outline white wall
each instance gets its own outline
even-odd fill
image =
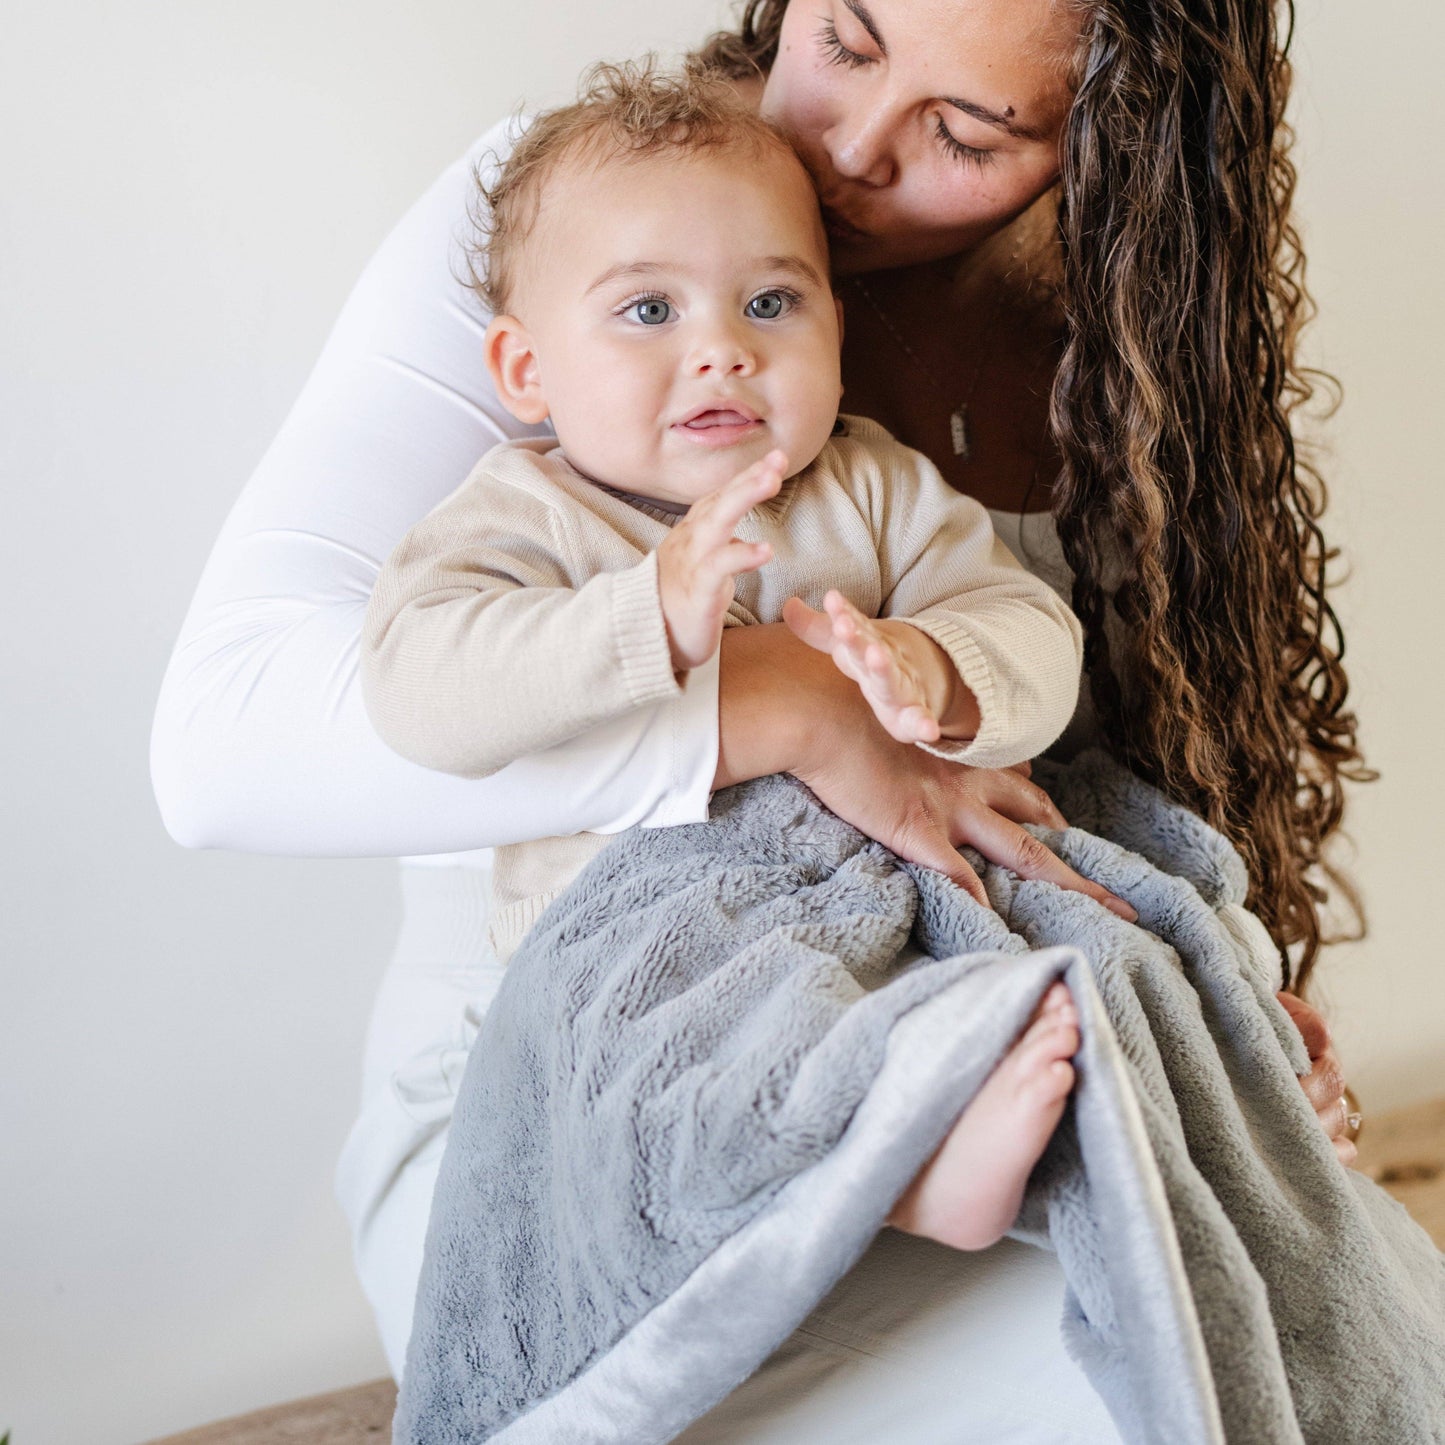
[[[1336,419],[1321,428],[1333,500],[1327,534],[1342,550],[1337,606],[1348,640],[1347,662],[1369,758],[1381,781],[1354,791],[1346,821],[1372,927],[1366,942],[1334,949],[1321,969],[1320,999],[1329,1004],[1349,1071],[1368,1109],[1445,1094],[1445,971],[1434,943],[1433,902],[1442,897],[1440,819],[1445,816],[1445,768],[1440,759],[1441,720],[1445,717],[1445,673],[1440,574],[1445,535],[1445,453],[1439,445],[1441,338],[1445,333],[1445,168],[1439,163],[1445,116],[1435,60],[1445,42],[1445,16],[1437,9],[1388,0],[1368,8],[1306,0],[1299,7],[1295,120],[1299,136],[1299,206],[1319,318],[1306,337],[1310,360],[1341,378],[1346,400]]]
[[[394,217],[478,131],[515,102],[559,99],[588,59],[686,45],[722,13],[712,0],[586,6],[543,0],[508,14],[493,0],[128,4],[92,0],[77,6],[5,6],[0,63],[0,456],[7,516],[0,532],[5,822],[0,880],[0,1423],[23,1445],[122,1445],[253,1406],[382,1374],[329,1176],[352,1111],[363,1019],[396,921],[391,867],[184,853],[163,835],[148,791],[145,747],[154,692],[189,593],[219,522],[297,390],[351,281]],[[1351,821],[1376,925],[1371,942],[1330,964],[1327,995],[1340,1005],[1352,1074],[1372,1108],[1440,1091],[1445,982],[1418,899],[1437,897],[1445,774],[1433,754],[1444,701],[1430,606],[1445,509],[1433,456],[1435,341],[1445,328],[1438,242],[1445,203],[1432,58],[1445,42],[1445,17],[1389,0],[1369,12],[1308,0],[1301,12],[1303,207],[1322,315],[1313,353],[1345,378],[1350,400],[1334,427],[1335,536],[1346,544],[1356,577],[1341,597],[1367,740],[1385,781],[1358,796]]]

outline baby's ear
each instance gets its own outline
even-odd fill
[[[549,408],[542,391],[536,348],[530,334],[520,320],[514,316],[503,314],[493,318],[484,336],[484,359],[501,401],[520,422],[536,424],[548,419]]]

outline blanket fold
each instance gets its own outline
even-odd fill
[[[778,776],[717,794],[708,824],[626,833],[599,855],[541,918],[513,959],[468,1060],[434,1201],[394,1440],[426,1444],[668,1441],[754,1371],[863,1253],[901,1193],[1059,977],[1079,1003],[1082,1040],[1071,1106],[1032,1178],[1016,1232],[1056,1250],[1068,1282],[1065,1339],[1131,1442],[1421,1442],[1445,1439],[1445,1261],[1404,1211],[1362,1175],[1341,1169],[1296,1081],[1308,1065],[1298,1034],[1274,998],[1279,959],[1244,903],[1242,861],[1219,834],[1095,752],[1038,775],[1074,826],[1044,838],[1070,865],[1131,901],[1141,918],[1131,926],[1087,899],[974,860],[994,908],[987,911],[937,873],[906,864],[826,811],[801,784]]]

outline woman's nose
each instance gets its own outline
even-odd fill
[[[868,186],[887,186],[895,178],[897,166],[892,143],[894,127],[892,118],[882,108],[844,117],[823,136],[823,143],[836,173],[844,179]]]

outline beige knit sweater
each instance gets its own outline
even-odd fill
[[[371,598],[363,637],[362,687],[372,723],[394,750],[427,767],[478,778],[678,692],[658,592],[655,550],[679,515],[670,505],[605,489],[572,469],[555,440],[505,442],[487,454],[462,486],[409,532],[386,563]],[[950,489],[930,463],[870,420],[848,417],[817,459],[741,521],[739,538],[772,543],[772,561],[739,578],[727,625],[775,622],[790,595],[820,609],[825,591],[836,587],[867,615],[904,619],[943,646],[979,703],[982,726],[972,741],[935,745],[928,750],[975,766],[1004,767],[1043,752],[1069,722],[1082,668],[1078,621],[1050,588],[1021,567],[995,535],[984,507]],[[606,840],[584,833],[497,849],[492,939],[504,961],[537,916]]]

